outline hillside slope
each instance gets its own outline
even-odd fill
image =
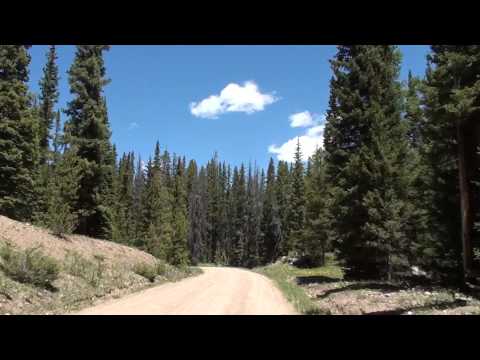
[[[0,314],[59,314],[83,308],[111,298],[117,298],[129,293],[160,283],[177,280],[195,273],[194,269],[181,270],[170,265],[162,263],[149,254],[134,248],[111,242],[75,235],[62,238],[52,235],[48,230],[0,216]],[[49,269],[46,265],[54,263],[56,270],[53,281],[46,286],[34,282],[25,273],[29,266],[36,266],[39,276],[45,276]],[[37,258],[28,261],[32,249],[38,249],[32,252]]]
[[[154,266],[155,258],[151,255],[140,250],[109,241],[102,240],[76,235],[72,235],[61,238],[52,235],[47,229],[43,229],[29,224],[19,222],[0,215],[0,242],[10,242],[19,248],[24,249],[41,246],[46,254],[62,262],[68,252],[77,252],[88,258],[92,258],[96,255],[105,257],[105,261],[111,265],[116,264],[133,265],[139,262],[144,262]]]

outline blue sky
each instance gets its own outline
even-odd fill
[[[105,89],[113,135],[112,140],[116,145],[119,154],[133,150],[145,159],[152,153],[155,142],[159,140],[162,148],[195,159],[203,165],[217,150],[221,159],[237,165],[243,162],[256,161],[259,166],[266,167],[269,157],[289,159],[295,139],[299,136],[308,154],[321,141],[322,131],[321,125],[322,117],[328,105],[329,83],[331,72],[328,60],[334,56],[336,50],[334,46],[123,46],[115,45],[105,55],[107,74],[112,81]],[[410,69],[414,74],[424,76],[428,46],[400,46],[403,57],[401,79],[405,80]],[[60,98],[58,106],[63,109],[70,98],[67,71],[73,60],[75,46],[58,46],[60,81]],[[47,46],[38,46],[31,47],[30,85],[33,91],[38,92],[38,83],[42,75]]]

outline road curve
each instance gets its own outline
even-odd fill
[[[292,315],[296,313],[292,306],[286,300],[272,282],[264,276],[244,269],[220,267],[203,267],[203,274],[174,283],[164,284],[83,310],[76,313],[78,315]]]

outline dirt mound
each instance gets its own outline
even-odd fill
[[[87,258],[93,259],[94,255],[104,257],[106,263],[119,265],[120,264],[129,266],[143,262],[151,265],[155,264],[155,257],[136,249],[109,241],[105,241],[77,235],[73,235],[62,238],[54,236],[46,229],[13,220],[0,215],[0,242],[9,242],[19,248],[24,249],[40,246],[43,252],[61,261],[63,260],[68,252],[76,252]]]
[[[7,243],[11,244],[13,248],[0,254],[0,314],[63,314],[100,303],[108,299],[116,298],[166,282],[176,281],[196,274],[195,269],[180,269],[165,263],[161,267],[159,261],[152,256],[142,251],[112,242],[74,235],[63,238],[52,235],[48,230],[0,216],[0,245]],[[37,257],[31,257],[27,267],[14,259],[25,259],[27,249],[38,248],[42,251],[35,253]],[[50,276],[47,287],[44,277],[48,270]],[[150,276],[146,275],[138,269],[150,269]],[[12,251],[13,256],[4,256]],[[41,282],[31,280],[40,278]]]

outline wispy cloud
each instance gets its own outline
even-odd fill
[[[298,140],[300,143],[302,154],[302,159],[305,161],[314,154],[317,149],[323,147],[324,137],[324,117],[319,117],[309,116],[310,119],[308,123],[310,125],[297,125],[302,127],[310,126],[303,135],[292,138],[279,146],[274,144],[269,146],[268,151],[273,154],[277,155],[278,160],[293,162],[297,143]],[[294,114],[289,117],[292,127],[298,127],[292,125],[292,117],[299,114],[310,113],[308,112]],[[303,117],[305,120],[307,117]],[[307,121],[303,122],[307,124]]]
[[[310,126],[314,124],[314,119],[312,114],[308,111],[303,111],[305,112],[301,112],[290,115],[289,119],[290,123],[290,126],[294,128],[299,127],[306,127]]]
[[[128,127],[128,130],[133,130],[137,128],[139,128],[139,124],[136,122],[131,122]]]
[[[214,119],[223,113],[232,112],[243,112],[249,114],[264,110],[266,106],[275,102],[279,99],[273,93],[267,94],[261,93],[256,83],[252,81],[248,81],[241,85],[234,83],[230,83],[221,91],[219,95],[212,95],[198,102],[192,102],[190,105],[191,114],[197,117]]]

